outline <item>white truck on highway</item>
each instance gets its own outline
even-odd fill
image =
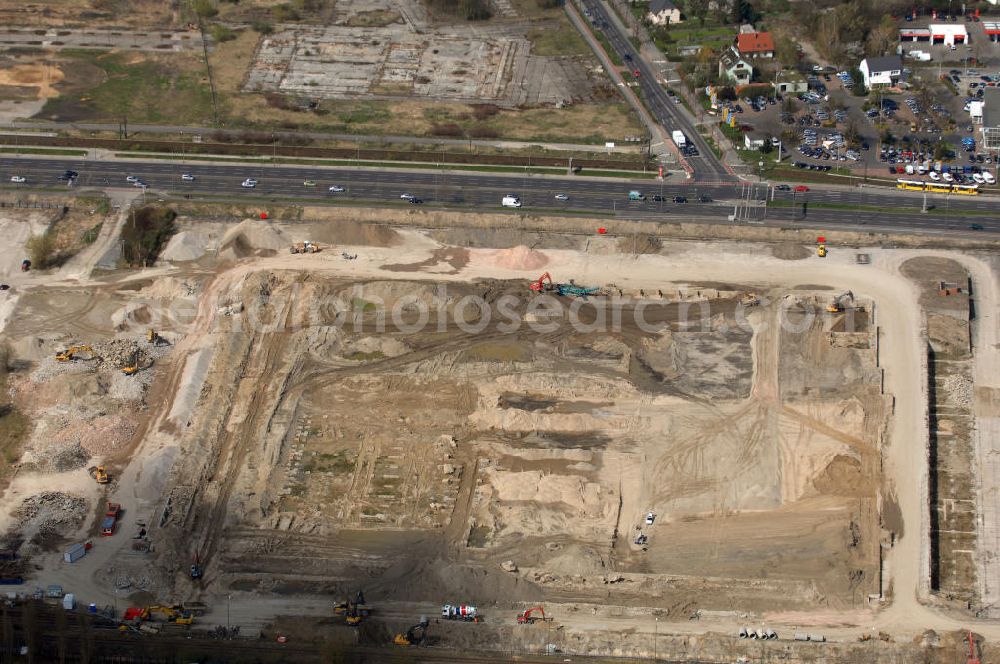
[[[520,208],[522,205],[521,200],[516,196],[512,194],[504,196],[501,203],[503,207]]]
[[[674,142],[678,148],[683,148],[686,144],[686,138],[683,132],[679,130],[672,130],[672,138]]]

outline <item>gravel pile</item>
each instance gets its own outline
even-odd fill
[[[967,408],[971,407],[972,403],[973,383],[966,376],[953,374],[944,379],[943,384],[945,389],[950,396],[952,403],[963,408]]]

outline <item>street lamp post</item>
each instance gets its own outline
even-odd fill
[[[227,598],[227,631],[231,625],[231,599],[232,595],[228,593]]]

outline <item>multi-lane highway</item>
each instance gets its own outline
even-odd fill
[[[694,185],[653,180],[637,181],[439,171],[273,166],[254,164],[175,163],[168,161],[91,161],[27,158],[0,158],[0,185],[6,190],[114,188],[131,188],[126,176],[137,176],[149,185],[145,196],[241,198],[259,203],[280,199],[383,205],[410,205],[401,194],[410,194],[427,205],[502,210],[501,198],[514,193],[524,203],[518,212],[557,212],[746,224],[792,225],[863,228],[869,230],[952,232],[971,236],[1000,231],[1000,206],[993,197],[929,196],[930,212],[921,214],[922,194],[891,189],[835,189],[811,187],[805,192],[775,190],[765,185],[714,184]],[[80,173],[73,186],[57,178],[68,168]],[[629,201],[629,191],[640,191],[646,200]],[[256,178],[256,188],[240,187],[245,178]],[[11,184],[14,175],[27,178],[24,184]],[[346,188],[344,192],[328,191],[333,184]],[[195,176],[193,182],[181,179],[183,172]],[[687,203],[673,202],[675,196],[686,197]]]
[[[653,116],[669,133],[674,130],[681,130],[698,149],[699,156],[685,157],[697,180],[705,182],[734,182],[738,179],[724,166],[697,131],[685,112],[683,106],[672,101],[658,81],[658,73],[639,54],[601,0],[583,0],[583,4],[591,12],[593,29],[602,31],[609,43],[626,65],[639,72],[638,83],[647,108]]]

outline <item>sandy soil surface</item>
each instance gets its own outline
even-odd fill
[[[765,624],[787,635],[805,625],[845,642],[876,628],[905,643],[927,630],[958,630],[971,621],[928,606],[927,466],[913,441],[927,440],[925,326],[918,288],[900,269],[913,256],[949,256],[984,284],[976,304],[994,311],[996,291],[990,264],[948,252],[870,249],[872,265],[856,265],[852,252],[833,250],[825,260],[793,249],[720,242],[667,243],[639,256],[620,254],[613,238],[572,249],[558,246],[467,248],[440,243],[419,230],[350,229],[358,244],[338,244],[316,255],[288,255],[287,243],[320,237],[323,228],[247,223],[183,229],[165,253],[170,262],[139,274],[95,279],[77,264],[69,281],[31,284],[6,332],[34,370],[18,378],[39,403],[65,404],[69,467],[26,467],[7,492],[8,504],[57,476],[94,516],[58,533],[66,543],[92,534],[103,499],[127,505],[123,530],[71,567],[50,542],[33,550],[40,584],[61,582],[89,602],[206,600],[215,608],[204,623],[219,622],[223,604],[247,625],[262,625],[289,608],[287,594],[316,607],[362,588],[389,622],[454,601],[470,601],[501,615],[542,600],[568,636],[613,629],[638,634],[734,633],[747,624]],[[83,339],[108,346],[136,338],[150,362],[137,381],[81,363],[62,366],[50,358],[55,345]],[[576,324],[535,330],[545,311],[527,288],[543,272],[601,293],[562,300]],[[997,347],[995,320],[976,330],[977,385],[988,387]],[[100,489],[86,476],[86,464],[114,462],[114,484]],[[142,333],[154,324],[167,340],[162,349],[142,346]],[[831,297],[850,289],[849,311],[826,312]],[[194,560],[205,566],[205,578],[193,584],[186,572]],[[617,308],[624,322],[610,331],[598,324]],[[976,632],[998,639],[1000,627],[978,620]],[[36,435],[48,441],[45,422],[38,413]],[[594,636],[595,653],[616,650]],[[760,303],[743,307],[751,289]],[[498,323],[520,320],[514,332]]]

